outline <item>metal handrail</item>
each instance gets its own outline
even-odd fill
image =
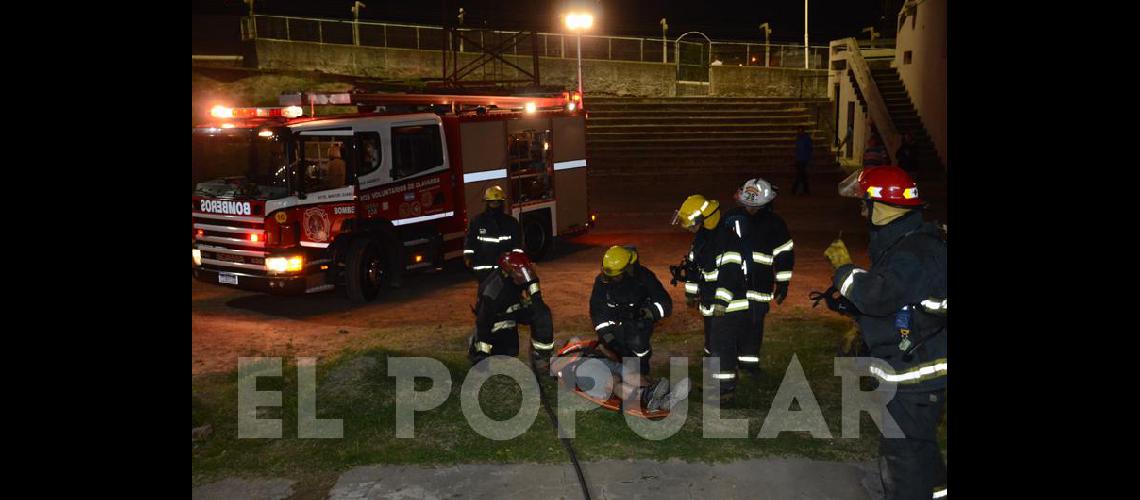
[[[895,153],[901,144],[901,138],[891,118],[884,99],[879,91],[855,38],[847,38],[833,42],[833,45],[845,45],[847,50],[843,53],[843,57],[847,62],[847,69],[851,71],[867,105],[867,108],[886,147],[888,156],[893,164],[895,160]]]
[[[317,23],[318,30],[317,43],[340,45],[361,45],[358,37],[354,37],[353,42],[345,43],[325,40],[325,35],[321,27],[323,23],[329,23],[353,26],[357,31],[362,27],[385,28],[384,43],[380,47],[391,48],[407,48],[405,47],[391,47],[388,39],[387,28],[416,29],[416,49],[423,50],[418,30],[442,31],[445,27],[410,23],[400,23],[292,16],[257,15],[241,18],[241,36],[243,40],[263,39],[312,42],[312,40],[296,40],[290,30],[290,21]],[[582,35],[582,39],[604,39],[609,45],[607,57],[603,59],[583,57],[588,60],[612,60],[635,61],[657,63],[655,45],[650,45],[650,51],[655,57],[646,58],[646,44],[660,44],[663,40],[659,37],[642,37],[611,35]],[[787,50],[803,50],[803,44],[787,44],[709,39],[707,43],[710,48],[710,61],[718,47],[745,46],[746,52],[750,46]],[[574,37],[572,33],[535,32],[536,36],[543,38],[543,57],[557,57],[566,58],[567,51],[559,43],[557,52],[559,56],[550,56],[549,37],[558,37],[559,42],[563,42],[565,37]],[[615,40],[626,42],[637,42],[639,46],[637,59],[613,58],[613,44]],[[282,20],[285,24],[285,37],[261,32],[256,28],[258,20]],[[468,27],[457,27],[458,31],[466,33],[478,32],[499,35],[515,35],[518,31],[500,30],[486,30]],[[818,69],[827,68],[828,51],[826,46],[809,46],[808,50],[821,55],[822,63]],[[668,40],[675,53],[678,43],[685,44],[705,45],[705,43]]]

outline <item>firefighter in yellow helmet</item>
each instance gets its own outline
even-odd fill
[[[595,280],[590,300],[590,315],[600,342],[608,348],[623,357],[638,357],[642,379],[648,374],[651,354],[650,338],[655,323],[671,313],[672,301],[662,284],[653,272],[639,263],[636,248],[629,246],[612,246],[603,254],[601,271]]]
[[[705,320],[705,352],[707,357],[719,358],[719,369],[711,376],[719,382],[719,394],[723,402],[731,401],[736,387],[738,359],[737,347],[738,337],[748,334],[751,321],[750,306],[747,296],[746,263],[743,258],[743,249],[740,237],[722,221],[719,202],[707,199],[698,194],[688,197],[674,215],[673,223],[695,234],[689,253],[674,277],[685,282],[686,303],[691,305],[696,304]]]
[[[522,240],[520,223],[505,211],[506,198],[504,190],[498,184],[487,188],[483,194],[486,210],[469,222],[464,248],[464,263],[475,275],[477,282],[481,282],[498,267],[498,260],[504,254],[513,250],[521,250]]]

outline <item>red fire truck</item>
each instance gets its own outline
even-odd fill
[[[283,95],[280,108],[213,108],[214,121],[193,128],[194,191],[192,196],[193,274],[201,281],[272,293],[299,294],[342,288],[353,301],[372,301],[394,273],[441,267],[447,259],[461,258],[468,219],[483,209],[482,190],[497,183],[507,191],[509,208],[523,227],[523,249],[540,259],[556,238],[586,232],[597,218],[588,210],[584,113],[580,94],[565,92],[560,95],[527,97],[360,93]],[[304,103],[312,109],[314,103],[356,105],[357,114],[302,117]]]

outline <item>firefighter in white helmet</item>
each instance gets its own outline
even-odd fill
[[[748,286],[747,296],[751,306],[751,328],[749,333],[738,338],[738,359],[741,370],[755,375],[759,375],[759,358],[764,332],[764,322],[772,301],[781,304],[787,296],[794,263],[793,243],[784,220],[773,209],[773,201],[777,194],[777,188],[761,178],[747,180],[736,193],[734,199],[739,206],[725,214],[730,228],[741,238]]]
[[[705,351],[707,357],[719,358],[719,368],[711,376],[718,381],[720,400],[727,402],[734,399],[737,374],[737,344],[739,336],[749,334],[750,317],[741,241],[736,232],[724,222],[717,200],[708,200],[701,195],[692,195],[685,200],[674,216],[673,222],[696,234],[684,265],[691,270],[686,277],[685,290],[688,304],[697,303],[701,313],[705,318]]]
[[[487,188],[484,192],[483,199],[487,209],[472,220],[469,225],[464,247],[464,263],[475,275],[477,282],[482,283],[487,276],[497,269],[500,257],[506,253],[515,250],[522,251],[521,227],[519,221],[505,211],[506,196],[504,191],[498,184]]]

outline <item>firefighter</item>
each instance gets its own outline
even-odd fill
[[[759,375],[759,357],[764,334],[764,322],[772,301],[781,304],[786,299],[794,265],[793,243],[784,220],[774,212],[772,200],[777,196],[776,188],[762,178],[755,178],[745,182],[735,195],[735,200],[739,206],[726,214],[726,221],[742,240],[748,287],[747,295],[751,308],[751,332],[741,336],[738,343],[738,360],[741,370],[754,375]],[[735,224],[738,217],[747,223]]]
[[[662,284],[653,272],[639,263],[636,248],[612,245],[603,255],[601,273],[596,277],[590,300],[590,315],[600,342],[622,357],[635,357],[639,359],[640,373],[643,377],[648,375],[652,350],[650,340],[654,324],[671,313],[672,301]]]
[[[504,253],[520,249],[521,242],[521,227],[517,219],[505,212],[505,192],[500,186],[496,185],[485,189],[483,198],[487,210],[470,222],[464,246],[464,263],[475,275],[477,282],[482,283],[497,267],[497,262]]]
[[[925,205],[912,178],[897,165],[866,168],[857,177],[844,182],[839,194],[861,198],[863,213],[870,221],[870,269],[865,270],[855,266],[843,241],[837,238],[824,253],[835,269],[833,285],[857,310],[857,321],[872,356],[884,360],[892,370],[871,367],[871,375],[879,380],[897,383],[897,392],[886,408],[905,434],[905,438],[883,438],[880,447],[883,486],[887,499],[937,498],[945,494],[945,469],[936,438],[937,425],[944,405],[947,368],[946,299],[947,287],[946,248],[938,227],[924,221],[921,210]]]
[[[518,356],[518,324],[529,324],[531,331],[531,342],[530,357],[532,365],[538,373],[546,374],[553,345],[553,326],[551,312],[543,300],[539,286],[539,279],[533,263],[520,249],[503,254],[496,267],[480,284],[478,290],[478,301],[475,308],[476,328],[469,345],[469,357],[473,366],[487,356],[496,355]]]
[[[726,403],[734,398],[737,373],[737,338],[748,333],[751,320],[745,275],[742,244],[737,232],[724,222],[716,200],[708,200],[700,194],[689,196],[674,215],[673,223],[695,234],[686,265],[693,267],[695,281],[685,282],[686,304],[696,304],[705,320],[705,356],[719,358],[720,370],[711,376],[718,381],[720,399]]]

